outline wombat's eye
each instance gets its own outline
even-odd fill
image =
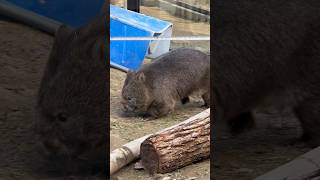
[[[127,99],[129,102],[132,98],[131,97],[127,97]]]
[[[68,118],[68,116],[64,113],[60,113],[57,115],[57,119],[62,122],[66,122]]]

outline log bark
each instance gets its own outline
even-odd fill
[[[110,154],[110,175],[112,175],[123,167],[139,157],[141,144],[144,140],[151,136],[153,134],[150,134],[130,142],[117,149],[113,150]],[[210,115],[210,109],[207,109],[201,113],[194,116],[180,123],[170,127],[162,130],[156,133],[157,134],[163,132],[181,125],[190,123],[196,119],[203,117],[209,117]]]
[[[192,117],[183,123],[177,126],[155,134],[147,138],[141,145],[140,151],[140,155],[143,167],[152,174],[155,173],[167,173],[188,165],[194,162],[205,159],[209,158],[210,154],[210,111],[209,113],[205,111]]]

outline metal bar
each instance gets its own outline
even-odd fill
[[[115,63],[111,61],[110,62],[110,67],[116,69],[120,70],[124,72],[128,72],[129,70],[129,69],[125,67]]]
[[[182,36],[180,37],[110,37],[110,41],[137,41],[154,40],[162,40],[183,41],[210,41],[210,36]]]

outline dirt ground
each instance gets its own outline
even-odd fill
[[[33,129],[36,115],[34,109],[36,97],[36,93],[40,80],[48,55],[52,42],[52,37],[31,28],[16,24],[3,21],[0,21],[0,98],[0,170],[0,177],[3,179],[35,179],[36,174],[32,174],[39,168],[35,162],[41,159],[36,149],[37,140]]]
[[[52,37],[31,28],[16,24],[3,21],[0,21],[0,110],[0,175],[1,179],[36,179],[35,177],[41,175],[33,173],[39,169],[38,163],[41,159],[36,149],[37,140],[33,129],[36,115],[34,109],[36,93],[40,80],[48,55],[52,42]]]
[[[215,145],[214,160],[214,167],[212,170],[214,175],[214,179],[237,180],[249,180],[268,172],[292,160],[298,156],[310,150],[308,146],[299,140],[301,133],[297,119],[290,110],[278,111],[278,109],[269,109],[267,110],[258,110],[255,112],[256,128],[234,137],[220,137]]]

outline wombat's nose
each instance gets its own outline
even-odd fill
[[[127,105],[123,105],[123,109],[126,113],[127,111],[128,113],[129,109]]]
[[[122,107],[122,108],[124,111],[128,111],[128,107],[126,102],[124,101],[119,102],[121,103]]]

